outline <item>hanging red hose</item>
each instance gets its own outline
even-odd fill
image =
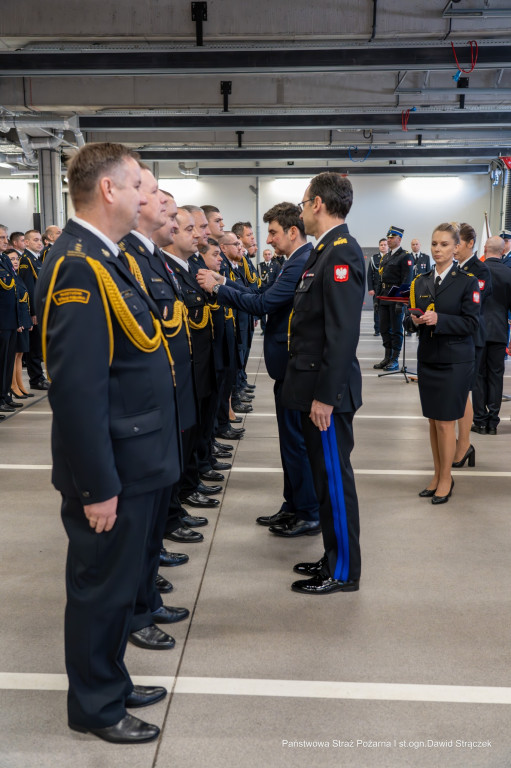
[[[402,129],[404,131],[408,131],[408,123],[410,115],[410,113],[416,111],[416,107],[413,107],[406,110],[403,110],[401,115]]]
[[[470,46],[471,56],[471,69],[467,70],[461,68],[459,64],[454,44],[451,40],[451,45],[453,52],[455,60],[456,65],[459,71],[466,74],[470,74],[475,68],[477,62],[478,54],[478,43],[474,40],[468,41]]]

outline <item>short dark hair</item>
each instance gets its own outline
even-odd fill
[[[123,144],[106,142],[86,144],[74,154],[69,163],[67,174],[70,195],[74,205],[88,203],[92,198],[97,183],[102,174],[108,173],[128,159],[140,160],[139,154]]]
[[[209,219],[212,213],[220,213],[220,210],[216,207],[212,205],[202,205],[204,206],[200,206],[208,219]]]
[[[286,232],[293,226],[297,227],[302,235],[305,236],[305,231],[304,224],[300,216],[300,210],[298,206],[292,203],[286,202],[282,202],[269,209],[263,216],[263,222],[268,223],[275,220],[282,228]]]
[[[247,221],[244,222],[240,221],[232,225],[231,231],[239,238],[242,236],[245,228],[249,229],[253,229],[251,222]]]
[[[26,238],[33,234],[41,234],[39,230],[33,229],[29,229],[31,230],[27,230],[24,234],[25,239]]]
[[[5,257],[12,253],[15,253],[19,258],[19,254],[18,252],[15,248],[11,247],[12,248],[8,248],[2,252]]]
[[[328,214],[345,219],[350,210],[353,200],[353,189],[351,183],[347,177],[335,172],[323,172],[313,178],[309,185],[309,196],[312,198],[319,196],[324,204]]]
[[[387,237],[382,237],[378,242],[379,245],[382,242],[387,242]]]
[[[198,247],[198,251],[202,254],[203,254],[207,253],[211,246],[212,247],[220,247],[218,242],[215,238],[208,237],[207,241],[207,245],[199,245]]]
[[[9,239],[12,244],[13,242],[13,241],[20,238],[20,237],[24,237],[24,233],[19,231],[14,231],[16,232],[12,232]]]
[[[204,212],[202,208],[198,206],[190,204],[186,204],[180,207],[185,209],[190,213],[194,214],[192,213],[198,212],[202,213]]]

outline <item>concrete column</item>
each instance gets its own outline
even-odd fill
[[[44,231],[46,227],[53,224],[62,227],[64,223],[64,212],[62,186],[61,163],[61,153],[59,149],[53,150],[43,149],[38,150],[39,170],[39,187],[41,214],[41,230]]]

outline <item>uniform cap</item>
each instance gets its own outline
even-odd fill
[[[499,236],[505,240],[510,240],[511,238],[511,231],[507,230],[503,230],[500,234]]]
[[[395,236],[402,237],[404,233],[404,229],[395,226],[391,226],[388,231],[387,233],[387,237]]]

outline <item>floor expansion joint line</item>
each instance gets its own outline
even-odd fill
[[[144,685],[163,685],[176,694],[279,697],[401,701],[472,704],[511,704],[511,687],[386,683],[264,679],[199,677],[177,676],[133,676],[133,683]],[[0,673],[0,690],[24,690],[67,691],[67,676],[62,674]]]

